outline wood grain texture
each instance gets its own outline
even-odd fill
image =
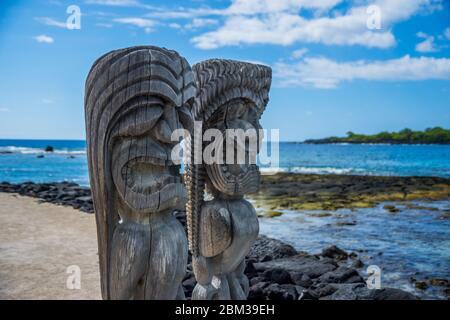
[[[190,141],[191,160],[186,169],[186,184],[188,192],[187,215],[189,247],[193,256],[192,266],[198,283],[194,289],[191,299],[246,299],[249,289],[248,280],[244,274],[245,263],[244,259],[258,234],[259,227],[255,209],[243,198],[244,194],[257,191],[259,183],[259,169],[249,160],[245,164],[229,163],[194,164],[195,148],[205,149],[199,136]],[[260,128],[259,119],[267,104],[271,80],[271,69],[265,66],[229,60],[212,59],[193,65],[198,90],[192,109],[195,120],[203,122],[203,130],[214,128],[224,132],[228,129],[247,129],[252,128],[256,130]],[[206,188],[215,198],[210,201],[203,201]],[[243,144],[237,143],[237,149],[246,153],[252,152]],[[231,139],[234,145],[232,138],[225,136],[226,144]]]
[[[184,208],[187,195],[180,178],[179,167],[172,162],[171,150],[175,142],[170,141],[170,133],[177,128],[192,127],[192,118],[189,111],[196,92],[196,85],[193,73],[187,61],[176,52],[152,46],[141,46],[112,51],[99,58],[92,67],[86,80],[85,109],[89,172],[97,225],[102,294],[104,299],[168,299],[183,298],[180,286],[187,264],[187,241],[183,228],[172,215],[173,210]]]

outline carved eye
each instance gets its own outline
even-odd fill
[[[153,131],[156,138],[160,141],[164,143],[171,143],[171,138],[172,130],[169,125],[168,122],[163,119],[161,119],[155,127]]]
[[[113,136],[128,137],[135,137],[140,136],[149,131],[153,128],[163,113],[163,108],[157,105],[151,105],[149,106],[143,106],[136,109],[128,113],[120,119],[118,123],[117,123],[113,132]]]
[[[178,117],[180,121],[184,128],[188,130],[189,132],[193,132],[194,126],[194,118],[190,110],[190,105],[186,104],[179,108],[178,109]]]

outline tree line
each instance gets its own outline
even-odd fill
[[[377,143],[400,144],[450,144],[450,130],[439,127],[435,127],[433,128],[428,128],[423,131],[416,131],[406,128],[397,132],[391,132],[385,131],[372,135],[359,134],[349,131],[346,137],[338,137],[334,136],[321,139],[312,139],[306,140],[303,142],[313,144],[336,143]]]

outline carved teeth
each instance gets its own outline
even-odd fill
[[[167,185],[181,182],[181,178],[179,175],[179,166],[165,166],[165,161],[157,158],[145,157],[138,157],[127,162],[126,166],[122,168],[122,179],[124,179],[127,186],[132,192],[136,193],[149,195],[159,191]]]

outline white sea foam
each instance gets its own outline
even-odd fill
[[[324,167],[291,167],[287,168],[260,168],[261,174],[273,174],[279,172],[303,173],[310,174],[347,174],[362,173],[369,174],[365,170],[357,168],[346,168]]]
[[[39,154],[46,153],[44,148],[39,148],[20,147],[14,146],[3,146],[1,147],[0,148],[0,154]],[[48,152],[48,154],[54,153],[52,154],[69,155],[82,155],[86,154],[86,150],[80,149],[56,149],[52,152]]]
[[[77,150],[59,149],[55,149],[53,153],[57,154],[61,154],[78,155],[82,155],[86,154],[86,150]]]

